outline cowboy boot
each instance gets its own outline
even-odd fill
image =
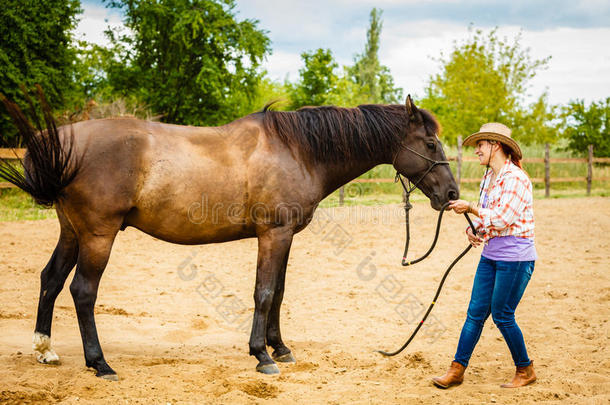
[[[445,389],[450,387],[454,385],[458,385],[462,383],[464,374],[466,368],[461,364],[455,361],[452,361],[451,365],[445,375],[441,377],[433,377],[432,381],[437,387]]]
[[[516,367],[516,373],[511,383],[501,385],[502,388],[515,388],[525,386],[532,383],[536,380],[536,376],[533,367],[533,361],[531,361],[529,365],[524,367]]]

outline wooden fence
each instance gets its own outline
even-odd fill
[[[545,158],[525,158],[521,161],[525,163],[544,163],[545,167],[545,178],[530,178],[533,183],[545,183],[545,196],[550,197],[550,183],[569,182],[586,182],[587,186],[587,195],[590,195],[593,178],[593,163],[610,163],[610,158],[595,158],[593,152],[593,145],[588,145],[588,158],[550,158],[550,149],[549,144],[545,144]],[[586,163],[588,168],[587,177],[550,177],[550,168],[552,163]],[[461,136],[458,139],[458,151],[457,156],[449,157],[448,160],[457,162],[456,169],[456,179],[459,184],[464,183],[479,183],[481,178],[462,178],[462,166],[463,162],[478,162],[478,158],[474,157],[462,157]],[[26,149],[0,149],[0,158],[5,159],[18,159],[23,158]],[[372,179],[355,179],[350,183],[389,183],[394,182],[394,178],[376,178]],[[344,201],[344,187],[341,187],[339,191],[340,204],[342,205]],[[0,188],[7,188],[14,187],[11,183],[0,182]],[[610,179],[604,177],[594,179],[597,181],[609,181]]]
[[[25,149],[4,149],[0,148],[0,159],[22,159],[25,153]],[[0,182],[0,189],[5,188],[9,188],[16,187],[10,183],[6,182]]]

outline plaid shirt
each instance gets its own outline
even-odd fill
[[[507,159],[493,184],[490,184],[493,172],[489,171],[480,183],[481,197],[479,204],[479,217],[474,218],[473,223],[477,231],[485,242],[494,237],[501,236],[514,236],[534,239],[534,220],[532,186],[530,179],[524,171]]]

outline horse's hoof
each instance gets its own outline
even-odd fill
[[[281,355],[277,356],[273,356],[273,358],[276,362],[287,363],[296,363],[296,359],[295,358],[291,352],[288,352],[288,353]]]
[[[102,375],[98,375],[96,376],[106,380],[111,381],[117,381],[119,380],[117,374],[106,374]]]
[[[264,374],[269,374],[269,375],[273,374],[277,374],[281,373],[278,367],[275,363],[270,363],[272,364],[261,364],[257,365],[256,370]]]
[[[35,332],[33,338],[33,349],[36,355],[37,361],[42,364],[56,365],[60,364],[59,357],[51,347],[50,337],[39,332]]]
[[[58,365],[60,364],[60,360],[58,355],[51,349],[52,350],[48,350],[43,353],[36,353],[36,357],[38,362],[42,364],[53,365]]]

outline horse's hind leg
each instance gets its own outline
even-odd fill
[[[267,326],[269,314],[275,294],[280,272],[291,245],[293,233],[292,229],[280,228],[273,228],[267,230],[259,235],[256,283],[254,296],[255,308],[251,335],[249,344],[250,350],[250,355],[254,355],[258,360],[257,371],[267,374],[276,374],[280,371],[267,352],[266,345]]]
[[[51,329],[55,300],[62,289],[66,279],[76,262],[78,254],[78,243],[74,232],[69,224],[58,209],[58,214],[61,226],[61,231],[59,240],[50,260],[41,273],[41,284],[36,325],[33,340],[33,349],[39,362],[45,364],[58,364],[59,358],[52,348],[50,343]]]
[[[96,376],[111,380],[118,379],[113,369],[109,366],[104,358],[98,337],[94,316],[94,307],[100,280],[107,263],[116,232],[102,236],[91,234],[79,237],[79,252],[76,271],[70,289],[75,304],[80,332],[83,343],[86,365],[97,370]]]
[[[284,292],[286,271],[289,254],[289,249],[285,255],[280,271],[279,271],[277,283],[271,308],[269,312],[267,328],[267,344],[273,348],[274,350],[272,354],[273,359],[278,362],[291,363],[296,361],[289,348],[283,343],[280,330],[280,313]]]

